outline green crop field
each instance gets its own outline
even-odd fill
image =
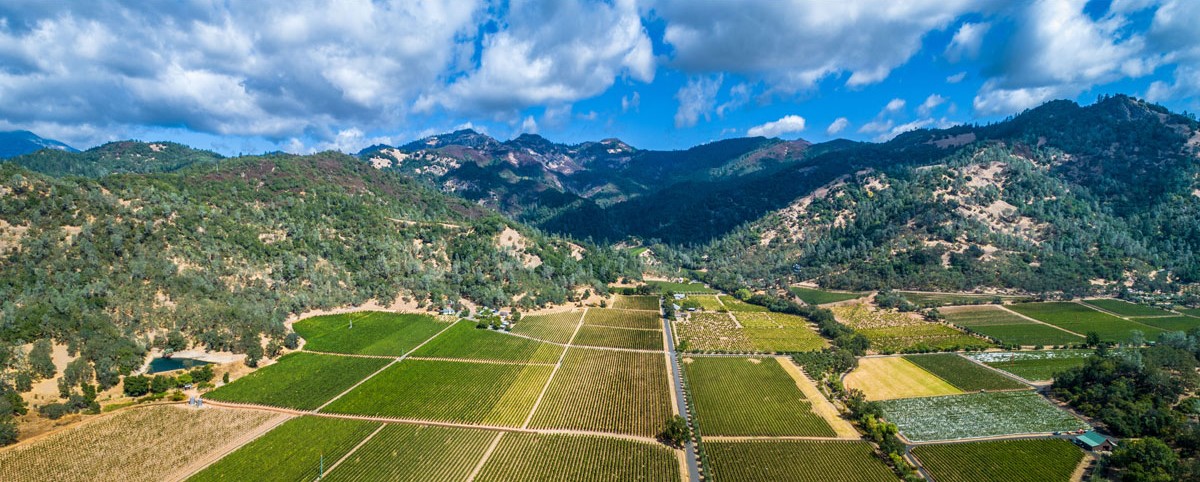
[[[973,362],[956,354],[946,353],[944,354],[914,355],[905,356],[904,358],[946,381],[960,390],[967,392],[983,390],[1002,390],[1029,389],[1030,387]]]
[[[902,435],[916,442],[989,437],[989,436],[1074,430],[1088,427],[1084,423],[1056,407],[1039,395],[1030,391],[992,392],[933,397],[887,400],[880,402],[887,419],[898,426]]]
[[[660,432],[671,415],[669,376],[665,356],[660,354],[586,349],[572,347],[568,352],[547,390],[530,423],[532,428],[571,429],[612,432],[646,436],[653,436]]]
[[[655,312],[621,310],[615,309],[589,309],[584,319],[584,325],[590,325],[625,328],[655,329],[661,330],[663,326],[661,316]]]
[[[787,441],[704,442],[703,446],[710,461],[711,480],[799,482],[894,482],[898,479],[889,467],[878,458],[869,444],[859,441]]]
[[[917,446],[912,452],[926,470],[939,482],[1045,482],[1069,480],[1084,456],[1084,452],[1068,440],[1054,439],[1012,440]]]
[[[550,342],[565,344],[570,340],[583,315],[580,311],[569,311],[542,315],[532,315],[524,316],[513,328],[511,332]]]
[[[798,388],[794,379],[772,358],[708,357],[695,357],[683,364],[692,396],[697,423],[705,436],[810,436],[835,437],[835,432],[821,417],[813,412],[811,403]]]
[[[1027,301],[1028,297],[1005,295],[979,294],[969,293],[930,293],[903,291],[898,291],[902,296],[909,301],[919,306],[930,307],[961,305],[980,305],[994,303],[998,301]]]
[[[204,394],[204,398],[219,401],[259,404],[310,410],[318,407],[389,363],[390,359],[351,357],[297,352],[282,357],[275,363],[255,371],[231,383]]]
[[[660,311],[659,296],[635,296],[615,295],[611,303],[611,307],[615,309],[641,310]]]
[[[432,357],[548,363],[556,363],[564,350],[563,346],[536,341],[486,329],[477,329],[474,322],[460,321],[456,325],[427,343],[411,355],[415,357]]]
[[[669,291],[675,293],[698,294],[714,294],[718,292],[700,283],[692,282],[687,283],[683,283],[659,281],[647,281],[648,285],[657,287],[659,291],[664,293]]]
[[[686,299],[681,301],[684,303],[691,301],[699,304],[700,308],[706,311],[719,311],[725,309],[724,305],[722,305],[715,295],[689,295]]]
[[[859,298],[864,296],[868,293],[852,293],[834,292],[802,287],[790,287],[790,292],[806,303],[812,305],[817,305],[844,301]]]
[[[358,312],[354,313],[313,317],[296,322],[292,327],[306,341],[305,350],[338,353],[395,356],[403,355],[448,326],[427,315],[399,314],[380,312]],[[354,328],[349,328],[352,319]]]
[[[456,481],[466,480],[497,433],[491,431],[401,424],[388,424],[333,471],[328,473],[325,479],[332,482],[343,481]]]
[[[618,481],[675,482],[680,480],[679,464],[674,453],[665,446],[618,439],[572,435],[546,435],[523,433],[505,433],[494,451],[475,480],[479,482],[549,482],[566,480],[584,482]]]
[[[871,348],[880,353],[899,353],[963,349],[968,350],[988,348],[994,346],[991,342],[974,337],[945,325],[925,321],[909,314],[886,310],[870,310],[862,305],[836,306],[831,309],[840,321],[867,337],[871,342]]]
[[[942,312],[947,321],[964,328],[996,339],[1005,344],[1029,346],[1036,345],[1064,345],[1082,343],[1084,338],[1053,327],[1037,323],[995,306],[980,306]]]
[[[744,328],[743,330],[750,341],[755,351],[771,353],[778,352],[793,352],[821,350],[828,346],[828,342],[811,328]]]
[[[725,295],[721,295],[719,298],[727,309],[734,312],[768,312],[769,310],[765,307],[741,301],[731,296]]]
[[[1079,303],[1063,302],[1049,302],[1047,303],[1032,303],[1011,305],[1013,310],[1052,325],[1058,326],[1075,333],[1085,335],[1090,332],[1097,332],[1103,341],[1118,342],[1130,341],[1133,331],[1141,331],[1146,340],[1152,340],[1165,331],[1154,327],[1122,319],[1087,307]]]
[[[528,415],[551,372],[553,367],[542,365],[520,365],[420,360],[406,360],[388,368],[328,406],[326,412],[419,419],[424,420],[512,426],[520,426]]]
[[[1088,299],[1083,302],[1115,314],[1128,317],[1151,316],[1168,316],[1174,313],[1150,306],[1133,303],[1117,299]]]
[[[1136,322],[1169,331],[1182,331],[1186,332],[1198,327],[1200,327],[1200,318],[1191,316],[1170,316],[1168,317],[1140,318],[1134,318]]]
[[[335,462],[382,424],[375,422],[315,417],[301,417],[288,421],[266,434],[241,447],[189,479],[193,482],[222,481],[288,481],[317,480],[323,459],[326,469]]]
[[[753,351],[754,347],[750,339],[727,313],[697,313],[689,313],[687,321],[679,321],[675,323],[676,337],[680,346],[687,345],[687,349],[693,351],[726,351],[730,352]]]
[[[586,325],[581,327],[573,342],[574,345],[584,346],[649,350],[664,350],[663,332],[659,330],[653,330],[618,328]]]
[[[1083,365],[1088,357],[1092,356],[1094,352],[1087,350],[1051,350],[1047,351],[1023,352],[1002,352],[978,353],[966,355],[989,366],[1003,370],[1031,381],[1050,380],[1056,374],[1065,370]]]
[[[1200,308],[1186,308],[1178,310],[1182,313],[1196,317],[1200,317]]]

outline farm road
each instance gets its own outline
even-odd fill
[[[687,409],[678,355],[675,349],[675,343],[671,324],[669,320],[664,319],[663,322],[668,341],[668,352],[671,363],[671,368],[676,401],[679,413],[684,416],[690,427],[692,423],[690,415]],[[693,442],[688,441],[685,446],[688,477],[691,482],[699,482],[699,466]]]

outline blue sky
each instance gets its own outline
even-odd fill
[[[352,152],[372,143],[398,143],[467,126],[505,140],[527,131],[568,143],[617,137],[640,148],[675,149],[729,137],[764,135],[821,141],[839,137],[878,142],[915,128],[996,121],[1051,99],[1066,98],[1089,104],[1100,94],[1127,93],[1191,113],[1200,109],[1200,4],[1193,0],[894,0],[824,0],[394,1],[345,0],[333,5],[312,1],[143,0],[72,1],[12,0],[0,4],[0,130],[25,129],[84,148],[119,139],[172,140],[226,154],[334,149]]]

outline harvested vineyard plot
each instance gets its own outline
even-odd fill
[[[624,328],[615,328],[586,325],[581,327],[576,337],[572,343],[575,345],[597,347],[648,350],[663,350],[664,343],[662,330],[651,330]]]
[[[744,302],[734,297],[726,295],[720,295],[719,298],[727,309],[734,312],[768,312],[769,310],[765,307]]]
[[[322,467],[322,460],[326,469],[382,425],[377,422],[316,417],[300,417],[284,423],[270,432],[245,445],[188,479],[190,482],[251,480],[258,481],[293,481],[317,479]]]
[[[1104,341],[1117,342],[1125,342],[1131,339],[1134,331],[1140,331],[1146,340],[1152,340],[1165,331],[1151,326],[1122,319],[1087,307],[1079,303],[1067,302],[1048,302],[1038,303],[1016,304],[1009,307],[1013,310],[1030,317],[1065,329],[1078,334],[1085,335],[1090,332],[1096,332]]]
[[[855,441],[768,441],[704,442],[704,448],[711,462],[711,479],[719,480],[798,482],[858,482],[897,481],[897,476],[875,455],[871,446],[865,442]]]
[[[505,433],[475,480],[479,482],[546,482],[567,480],[584,482],[605,481],[677,482],[680,478],[679,463],[671,450],[659,444],[643,443],[619,439],[572,435],[544,435],[524,433]]]
[[[894,353],[939,351],[957,349],[981,349],[993,346],[991,342],[974,337],[945,325],[925,321],[905,313],[883,310],[871,310],[862,305],[832,307],[838,320],[866,336],[871,341],[872,349],[880,353]]]
[[[1028,385],[1019,382],[973,362],[956,354],[947,353],[943,354],[915,355],[906,356],[905,359],[946,381],[963,392],[970,392],[984,390],[1011,390],[1030,389]]]
[[[390,359],[353,357],[296,352],[283,356],[275,363],[255,371],[236,381],[205,394],[203,398],[219,401],[268,405],[306,410],[315,409],[389,363]]]
[[[850,292],[834,292],[802,287],[790,287],[789,291],[807,304],[816,305],[845,301],[860,298],[868,293]]]
[[[1200,318],[1189,316],[1170,316],[1166,317],[1134,318],[1136,322],[1169,331],[1189,331],[1200,326]]]
[[[357,312],[352,313],[313,317],[296,322],[292,327],[306,341],[305,349],[311,351],[370,355],[401,356],[447,327],[447,323],[439,321],[427,315],[399,314],[380,312]]]
[[[686,345],[688,350],[697,351],[719,351],[730,352],[753,351],[754,347],[751,341],[737,325],[733,318],[724,313],[690,313],[686,320],[676,322],[675,327],[680,346]]]
[[[1032,381],[1051,380],[1056,374],[1071,368],[1082,366],[1094,352],[1087,350],[1053,350],[1051,351],[974,353],[966,356],[993,367]]]
[[[555,343],[565,344],[570,340],[583,316],[583,312],[577,311],[570,311],[541,315],[532,315],[524,316],[512,329],[513,333]]]
[[[385,370],[329,405],[325,412],[490,425],[518,426],[524,421],[554,367],[542,365],[519,365],[419,360],[406,360]]]
[[[902,357],[877,357],[873,358],[861,358],[857,367],[843,379],[845,387],[861,390],[868,400],[886,400],[902,398],[939,396],[946,395],[963,393],[951,384],[916,365]]]
[[[1026,346],[1039,345],[1064,345],[1084,342],[1083,337],[1049,326],[1032,321],[997,306],[984,305],[984,306],[959,308],[942,312],[947,321],[971,331],[996,339],[1005,344]]]
[[[584,325],[626,328],[653,329],[662,330],[662,318],[655,312],[621,310],[613,309],[589,309],[584,319]]]
[[[546,363],[556,363],[565,348],[562,346],[514,336],[500,332],[476,328],[476,324],[468,321],[460,321],[456,325],[427,343],[411,355],[415,357],[430,357]]]
[[[824,419],[813,411],[812,402],[807,399],[797,386],[795,381],[774,358],[698,357],[684,360],[684,368],[692,394],[697,423],[705,436],[805,436],[833,437],[837,434]]]
[[[665,292],[669,291],[674,293],[693,294],[714,294],[718,292],[700,283],[691,282],[685,283],[658,281],[647,281],[648,285],[657,287],[660,292]]]
[[[921,292],[899,291],[902,296],[909,301],[919,306],[930,307],[964,305],[979,305],[1002,302],[1015,302],[1028,300],[1028,297],[1005,295],[962,293],[933,293]]]
[[[1175,314],[1155,307],[1145,305],[1137,304],[1117,299],[1088,299],[1083,302],[1087,304],[1120,316],[1131,317],[1154,316],[1169,316]]]
[[[901,434],[915,442],[979,438],[1003,435],[1065,431],[1086,428],[1086,424],[1056,407],[1036,393],[1028,391],[992,392],[934,397],[888,400],[880,402],[888,420],[897,425]]]
[[[612,308],[617,309],[637,310],[660,311],[659,296],[635,296],[615,295],[611,304]]]
[[[568,352],[549,386],[530,423],[531,428],[567,429],[612,432],[652,437],[658,433],[672,414],[666,358],[660,354],[587,349],[572,347]]]
[[[389,424],[362,446],[325,478],[331,482],[342,481],[464,481],[481,459],[496,433],[491,431],[401,424]]]
[[[273,421],[279,414],[249,410],[231,410],[219,409],[193,410],[170,406],[131,408],[113,415],[97,418],[37,440],[0,451],[0,481],[29,481],[86,482],[107,480],[138,481],[156,481],[175,470],[197,461],[229,441]]]
[[[939,482],[1037,482],[1068,481],[1084,456],[1083,452],[1069,441],[1057,439],[1042,439],[1038,440],[1011,440],[916,446],[912,452],[926,470]]]

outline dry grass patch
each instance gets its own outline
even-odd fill
[[[901,357],[860,358],[858,367],[844,378],[845,387],[861,390],[868,400],[884,400],[959,394],[964,393],[947,382]]]

